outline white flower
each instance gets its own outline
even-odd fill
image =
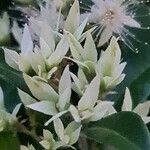
[[[62,75],[59,83],[58,94],[54,91],[54,89],[47,83],[43,81],[37,80],[34,79],[26,75],[24,75],[25,82],[26,82],[31,92],[40,102],[34,102],[30,97],[30,101],[26,101],[24,100],[30,96],[23,94],[19,95],[24,97],[20,98],[27,103],[28,103],[27,107],[36,111],[52,116],[46,123],[45,125],[47,125],[54,120],[59,117],[68,112],[68,109],[70,105],[71,91],[71,79],[69,70],[69,66],[66,66],[66,67]]]
[[[34,36],[36,35],[40,36],[39,30],[40,26],[39,28],[39,22],[42,22],[47,24],[51,27],[53,31],[58,31],[58,29],[62,29],[63,23],[63,16],[61,12],[61,8],[58,10],[54,2],[55,1],[49,0],[45,0],[45,3],[41,2],[38,1],[38,3],[40,10],[33,7],[19,7],[18,9],[22,11],[28,18],[28,23],[31,30]]]
[[[87,34],[91,32],[96,28],[94,27],[90,29],[85,32],[83,32],[87,23],[88,19],[87,16],[81,24],[80,21],[80,8],[78,0],[75,0],[72,6],[69,11],[68,15],[66,18],[62,15],[61,8],[58,10],[55,4],[56,1],[54,0],[55,1],[46,2],[46,5],[44,6],[42,5],[41,4],[40,9],[41,7],[39,15],[36,16],[33,14],[34,17],[31,16],[33,15],[29,15],[29,24],[31,29],[39,36],[40,36],[39,32],[40,28],[39,25],[41,22],[46,23],[49,25],[56,34],[57,35],[61,36],[62,33],[59,33],[59,31],[63,32],[68,31],[74,35],[80,42],[84,40]]]
[[[55,131],[58,137],[59,137],[59,141],[57,143],[56,147],[58,148],[63,146],[64,147],[72,147],[73,149],[72,145],[76,143],[78,140],[80,133],[82,125],[79,123],[74,122],[74,121],[68,124],[68,125],[65,129],[64,126],[61,120],[59,118],[54,120],[54,125]]]
[[[133,110],[133,107],[132,100],[129,89],[127,88],[126,87],[125,95],[122,107],[122,111],[133,111],[133,112],[138,114],[140,117],[141,115],[141,117],[145,123],[146,124],[150,122],[150,117],[148,116],[147,116],[150,110],[150,101],[147,101],[143,103],[138,104]]]
[[[50,3],[46,3],[46,5],[44,6],[41,5],[40,8],[40,15],[38,19],[37,17],[37,20],[45,22],[49,24],[54,31],[57,30],[58,26],[61,28],[60,26],[64,25],[63,24],[63,17],[61,13],[62,12],[57,11],[57,9],[54,3],[52,2]]]
[[[121,63],[121,51],[118,43],[116,38],[114,37],[113,36],[108,47],[104,52],[102,51],[100,58],[98,61],[96,68],[96,70],[97,74],[101,75],[102,79],[104,83],[104,88],[107,89],[111,89],[116,86],[122,82],[126,74],[122,73],[126,65],[126,62]]]
[[[1,18],[0,16],[0,44],[3,44],[3,42],[7,42],[9,40],[10,30],[10,22],[8,14],[5,12],[2,16]]]
[[[55,146],[56,148],[56,143],[51,132],[47,130],[43,130],[43,138],[41,142],[39,143],[47,150],[56,150],[56,149]]]
[[[108,47],[104,52],[103,50],[99,59],[97,59],[98,54],[97,51],[94,41],[90,33],[88,33],[85,43],[84,48],[82,46],[71,33],[68,32],[67,35],[70,47],[71,52],[73,57],[71,60],[78,64],[79,66],[83,71],[87,79],[87,80],[91,80],[97,73],[100,77],[101,75],[101,82],[104,87],[103,91],[104,90],[109,90],[111,89],[123,81],[125,74],[122,73],[126,65],[126,62],[122,63],[121,62],[121,51],[119,45],[117,41],[119,40],[114,37],[113,36]],[[76,90],[79,95],[81,95],[81,86],[74,75],[72,75],[72,77],[75,82],[76,79]],[[78,90],[77,88],[78,86]]]
[[[127,26],[135,28],[140,28],[141,26],[133,17],[133,15],[131,11],[128,7],[129,7],[131,3],[126,2],[123,0],[91,0],[95,3],[94,4],[91,9],[91,12],[83,15],[89,15],[89,22],[96,23],[96,25],[98,25],[100,29],[97,35],[98,36],[100,36],[99,42],[98,46],[101,46],[107,42],[109,42],[108,41],[112,35],[117,35],[124,39],[128,33],[128,29],[127,31],[126,27]]]
[[[92,32],[95,28],[96,27],[94,27],[90,29],[85,32],[83,32],[87,24],[88,18],[89,17],[85,17],[81,23],[81,19],[80,10],[79,1],[77,0],[75,0],[72,6],[66,19],[64,23],[64,30],[69,32],[74,35],[75,38],[81,42],[85,39],[88,34]]]
[[[99,120],[105,116],[110,110],[113,104],[113,102],[103,101],[98,101],[99,90],[100,86],[100,79],[97,75],[91,82],[88,86],[83,95],[79,101],[77,107],[77,109],[75,106],[71,105],[69,109],[73,117],[76,122],[81,122],[82,120],[95,121]]]
[[[13,50],[11,50],[4,48],[5,55],[5,59],[8,65],[17,70],[19,70],[27,74],[32,74],[41,78],[48,80],[55,71],[57,70],[56,67],[62,60],[66,54],[69,48],[67,40],[65,35],[61,38],[57,45],[56,44],[55,38],[52,31],[51,27],[49,26],[45,23],[41,23],[42,28],[43,27],[40,31],[40,41],[39,46],[34,46],[32,39],[30,30],[28,26],[26,24],[25,26],[21,43],[20,48],[21,46],[21,53],[19,54]],[[47,67],[48,71],[47,73],[46,69]]]
[[[73,90],[80,96],[82,96],[86,88],[86,87],[89,83],[83,71],[81,71],[83,70],[79,68],[78,75],[76,76],[75,74],[71,73],[71,76],[73,80],[72,87]]]
[[[85,43],[84,48],[82,46],[79,41],[75,38],[75,36],[68,32],[67,33],[68,41],[70,46],[71,54],[72,52],[73,59],[70,59],[73,61],[78,64],[79,67],[83,69],[83,70],[86,75],[86,77],[91,79],[96,75],[95,70],[95,66],[97,62],[97,54],[98,56],[95,44],[92,37],[91,33],[88,33],[87,36]]]
[[[75,0],[72,6],[69,11],[68,16],[64,17],[62,13],[62,8],[57,9],[57,7],[56,5],[60,2],[56,0],[45,0],[45,3],[39,3],[40,9],[40,11],[36,9],[30,8],[18,8],[22,11],[28,16],[29,20],[28,22],[31,34],[34,41],[39,42],[39,40],[41,37],[41,30],[45,30],[44,29],[43,25],[45,24],[51,28],[56,40],[58,40],[63,36],[62,33],[65,33],[63,32],[68,31],[73,34],[76,38],[78,40],[81,42],[85,39],[88,33],[92,32],[95,28],[96,27],[94,27],[90,29],[85,32],[83,32],[86,26],[88,20],[87,16],[86,19],[85,17],[82,23],[80,20],[80,8],[78,0]],[[19,27],[16,22],[15,22],[12,29],[13,34],[18,43],[21,43],[21,29],[19,29]],[[71,3],[66,0],[64,0],[63,2],[64,4]]]

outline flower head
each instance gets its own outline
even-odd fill
[[[20,45],[21,51],[19,54],[13,50],[8,49],[4,48],[5,54],[5,58],[8,65],[17,70],[19,70],[27,74],[31,75],[37,75],[47,80],[52,74],[53,73],[57,70],[56,67],[62,60],[66,54],[68,50],[68,43],[64,34],[57,44],[57,46],[56,47],[56,43],[51,27],[48,25],[43,23],[39,24],[42,26],[40,31],[39,31],[41,36],[40,37],[39,45],[34,46],[34,42],[33,42],[30,30],[30,29],[27,24],[25,26],[22,39]],[[46,67],[50,71],[46,72]]]
[[[116,38],[112,37],[111,42],[110,40],[110,45],[108,47],[104,52],[102,51],[100,59],[98,61],[96,69],[97,73],[98,74],[102,76],[103,81],[103,85],[104,91],[110,89],[112,89],[123,81],[125,77],[125,73],[124,75],[123,71],[126,65],[126,62],[121,63],[121,50]]]
[[[43,138],[41,142],[39,143],[47,150],[56,150],[56,149],[55,146],[56,148],[55,143],[56,145],[54,138],[53,139],[53,135],[50,131],[46,130],[43,130]]]
[[[134,28],[141,28],[141,26],[139,22],[134,19],[134,14],[129,7],[130,7],[132,3],[134,6],[134,3],[132,2],[126,2],[123,0],[91,0],[95,3],[94,4],[91,9],[91,12],[89,13],[83,14],[85,15],[89,15],[89,22],[96,23],[99,29],[100,29],[97,35],[97,39],[100,36],[99,44],[97,45],[101,46],[107,42],[109,42],[108,41],[112,35],[116,35],[121,37],[123,39],[125,38],[128,31],[126,28],[126,26]],[[131,36],[133,36],[132,34]]]
[[[112,109],[113,105],[113,102],[103,101],[98,101],[99,90],[100,86],[100,77],[98,76],[96,76],[91,82],[88,86],[80,100],[79,100],[77,108],[75,106],[71,105],[69,109],[73,117],[76,122],[80,122],[84,120],[89,121],[96,121],[102,119],[105,115],[109,115],[110,109]]]
[[[105,51],[102,51],[101,55],[98,59],[98,55],[96,47],[93,39],[91,34],[90,33],[88,34],[85,42],[84,47],[78,42],[72,34],[68,33],[67,35],[70,48],[73,58],[72,60],[76,63],[77,63],[84,73],[86,77],[86,78],[84,77],[84,81],[85,83],[81,83],[84,85],[86,84],[86,79],[89,81],[90,80],[91,82],[91,78],[97,74],[102,77],[101,78],[101,86],[103,86],[104,87],[100,89],[105,93],[107,91],[111,90],[116,86],[122,82],[125,76],[126,75],[122,73],[126,65],[126,62],[122,63],[121,62],[121,51],[120,47],[118,43],[118,39],[114,37],[113,36],[108,47]],[[80,95],[82,95],[82,89],[80,81],[77,81],[76,77],[72,74],[73,81],[75,82],[75,86],[73,86],[73,89]],[[82,76],[82,82],[83,80],[83,74]]]
[[[68,125],[65,129],[64,126],[61,120],[59,118],[55,120],[54,121],[54,125],[55,131],[57,135],[59,140],[56,145],[57,148],[64,147],[72,147],[73,149],[72,145],[76,143],[78,141],[80,133],[82,126],[80,123],[75,123],[77,122],[73,121],[70,123]]]

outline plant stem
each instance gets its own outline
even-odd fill
[[[80,136],[78,143],[79,144],[79,148],[82,150],[82,149],[87,150],[88,150],[88,144],[86,138],[84,136]]]

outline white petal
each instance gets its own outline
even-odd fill
[[[54,140],[53,137],[52,133],[48,130],[45,130],[44,128],[43,132],[43,136],[45,140],[50,139]]]
[[[59,83],[59,94],[63,94],[64,92],[67,88],[70,89],[71,89],[71,79],[69,69],[69,67],[68,64],[64,70]]]
[[[55,47],[55,38],[53,32],[51,28],[47,23],[43,22],[41,22],[40,27],[41,25],[41,30],[40,37],[43,38],[43,39],[48,45],[50,49],[49,51],[52,52],[50,51],[54,51]]]
[[[65,134],[67,134],[70,138],[69,145],[72,145],[76,143],[79,138],[80,134],[81,128],[82,127],[80,123],[77,123],[73,121],[73,122],[70,123],[65,129]]]
[[[80,15],[79,4],[78,0],[75,0],[74,3],[71,8],[67,18],[66,21],[65,26],[65,30],[71,32],[72,34],[75,33],[75,32],[79,26],[80,20]]]
[[[69,109],[70,112],[72,116],[76,122],[81,122],[81,117],[80,119],[79,113],[77,109],[74,105],[71,105]]]
[[[133,111],[139,115],[144,117],[145,115],[145,118],[148,114],[150,110],[150,101],[146,101],[146,102],[138,104],[134,110]]]
[[[23,72],[28,73],[32,68],[30,62],[30,61],[32,57],[32,55],[29,55],[34,52],[30,52],[27,54],[20,54],[18,61],[19,70]]]
[[[5,59],[6,63],[11,67],[17,70],[19,70],[18,62],[19,58],[20,60],[19,55],[16,51],[7,49],[8,48],[2,48],[4,49]]]
[[[113,72],[113,75],[111,76],[115,77],[119,77],[122,73],[127,63],[125,62],[123,63],[122,63],[116,66],[116,67]]]
[[[3,92],[1,86],[0,89],[0,109],[3,110],[4,108],[4,97]]]
[[[62,60],[68,51],[69,48],[68,43],[68,42],[65,35],[64,35],[60,42],[58,44],[55,51],[54,51],[47,61],[49,66],[50,67],[54,67],[54,66],[59,64]]]
[[[102,31],[99,41],[98,46],[98,47],[103,46],[105,43],[109,41],[109,40],[112,36],[112,31],[106,28]]]
[[[110,42],[110,45],[108,47],[105,52],[102,53],[100,58],[98,62],[98,72],[103,74],[103,76],[112,76],[114,73],[115,67],[119,68],[116,66],[120,65],[121,57],[121,51],[118,43],[116,38],[114,37],[113,36]]]
[[[112,107],[111,106],[105,116],[105,117],[111,115],[115,113],[117,113],[117,112],[113,106]]]
[[[54,102],[48,101],[50,102],[46,101],[40,101],[42,102],[38,102],[30,105],[27,105],[27,107],[36,111],[43,113],[47,115],[56,115],[57,114],[57,110]]]
[[[18,93],[21,100],[25,106],[28,105],[32,104],[37,102],[35,99],[28,94],[19,89],[18,88]]]
[[[71,33],[67,32],[68,42],[69,40],[70,49],[74,59],[81,61],[83,61],[83,52],[84,50],[81,45],[77,40]]]
[[[69,60],[70,60],[75,63],[81,68],[85,68],[85,69],[89,70],[89,67],[83,62],[73,59],[69,57],[64,57]]]
[[[58,100],[58,95],[51,86],[47,83],[42,81],[38,81],[34,79],[29,76],[24,74],[23,76],[24,76],[25,81],[27,84],[30,90],[33,95],[34,96],[38,99],[42,101],[44,100],[48,101],[52,101],[57,102]]]
[[[34,33],[39,36],[40,36],[40,24],[41,22],[35,18],[34,17],[30,17],[29,20],[29,26]]]
[[[48,73],[47,79],[49,80],[55,72],[56,72],[58,68],[57,67],[53,67]]]
[[[97,62],[97,50],[93,39],[91,34],[89,33],[85,42],[84,49],[84,53],[83,54],[85,62],[86,61],[87,61]]]
[[[25,146],[21,145],[20,148],[20,150],[30,150]]]
[[[23,53],[27,53],[33,50],[33,43],[29,29],[28,25],[26,24],[24,29],[23,36],[21,44],[21,52]]]
[[[75,90],[75,92],[80,93],[82,93],[81,89],[81,85],[80,81],[76,75],[72,73],[70,73],[72,78],[74,82],[72,85],[73,90]]]
[[[84,32],[81,36],[79,40],[80,43],[84,41],[88,34],[92,33],[96,28],[95,25],[94,27]]]
[[[82,90],[74,83],[72,83],[72,90],[78,94],[80,96],[84,95],[83,94]]]
[[[106,86],[106,88],[111,89],[119,84],[124,80],[125,76],[125,74],[121,74],[118,78],[111,78],[111,82],[110,80],[109,82]]]
[[[52,53],[53,52],[49,46],[44,40],[41,36],[40,39],[40,49],[41,53],[46,60]]]
[[[114,103],[112,102],[103,101],[105,102],[101,102],[94,107],[94,114],[90,119],[90,121],[97,121],[101,119],[102,119],[112,106]]]
[[[22,105],[22,103],[20,103],[16,105],[12,113],[13,116],[16,117]]]
[[[147,124],[150,122],[150,117],[142,117],[142,119],[146,125]]]
[[[71,72],[71,76],[74,82],[72,84],[72,89],[80,96],[84,95],[83,94],[83,88],[85,88],[85,85],[89,84],[88,83],[88,81],[87,81],[85,76],[83,75],[84,73],[83,74],[79,72],[81,72],[81,69],[79,69],[78,73],[78,77],[72,73]]]
[[[45,126],[47,126],[53,121],[56,119],[60,118],[60,117],[68,112],[67,110],[65,111],[60,112],[55,115],[45,123]]]
[[[132,100],[129,89],[127,88],[126,87],[125,95],[122,107],[122,111],[132,111]]]
[[[78,41],[80,39],[83,32],[88,21],[88,17],[86,17],[86,18],[77,29],[75,33],[74,34],[74,35]]]
[[[67,108],[70,104],[71,91],[71,87],[70,87],[66,88],[66,89],[62,95],[61,93],[59,100],[57,104],[57,106],[59,109],[59,111],[63,111],[63,110],[67,109]]]
[[[85,74],[82,69],[79,68],[78,73],[78,77],[80,81],[81,85],[81,89],[84,89],[86,85],[90,84],[89,83],[87,79]]]
[[[78,106],[79,111],[83,111],[89,109],[93,109],[94,106],[98,98],[100,86],[100,77],[98,76],[96,76],[91,82],[88,86],[83,95],[79,101]]]
[[[64,139],[64,127],[62,121],[58,118],[59,119],[55,119],[54,122],[53,120],[54,124],[55,131],[58,137],[63,141]]]
[[[141,25],[135,20],[131,17],[130,16],[126,16],[125,21],[124,19],[124,24],[128,26],[137,28],[141,28]]]
[[[34,52],[30,52],[32,53],[28,54],[28,57],[30,57],[29,61],[31,65],[33,70],[35,71],[37,75],[41,76],[42,71],[43,72],[47,72],[46,71],[45,61],[40,52],[38,48],[37,50],[35,47]]]

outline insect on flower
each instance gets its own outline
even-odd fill
[[[97,30],[95,30],[96,36],[95,40],[97,41],[99,39],[98,45],[99,47],[103,45],[107,42],[108,42],[111,37],[114,36],[120,37],[120,38],[131,50],[136,51],[137,51],[137,47],[136,49],[133,44],[130,40],[130,38],[136,40],[134,41],[141,42],[141,41],[136,38],[133,31],[128,28],[135,29],[142,29],[146,30],[150,28],[146,27],[143,27],[141,21],[139,21],[136,11],[137,11],[139,3],[140,4],[145,2],[143,1],[137,1],[139,2],[132,0],[127,1],[125,0],[92,0],[93,4],[94,3],[92,7],[89,9],[85,9],[88,11],[87,12],[83,14],[83,19],[85,16],[89,16],[89,23],[92,23],[97,26]],[[130,37],[129,39],[128,36]]]

